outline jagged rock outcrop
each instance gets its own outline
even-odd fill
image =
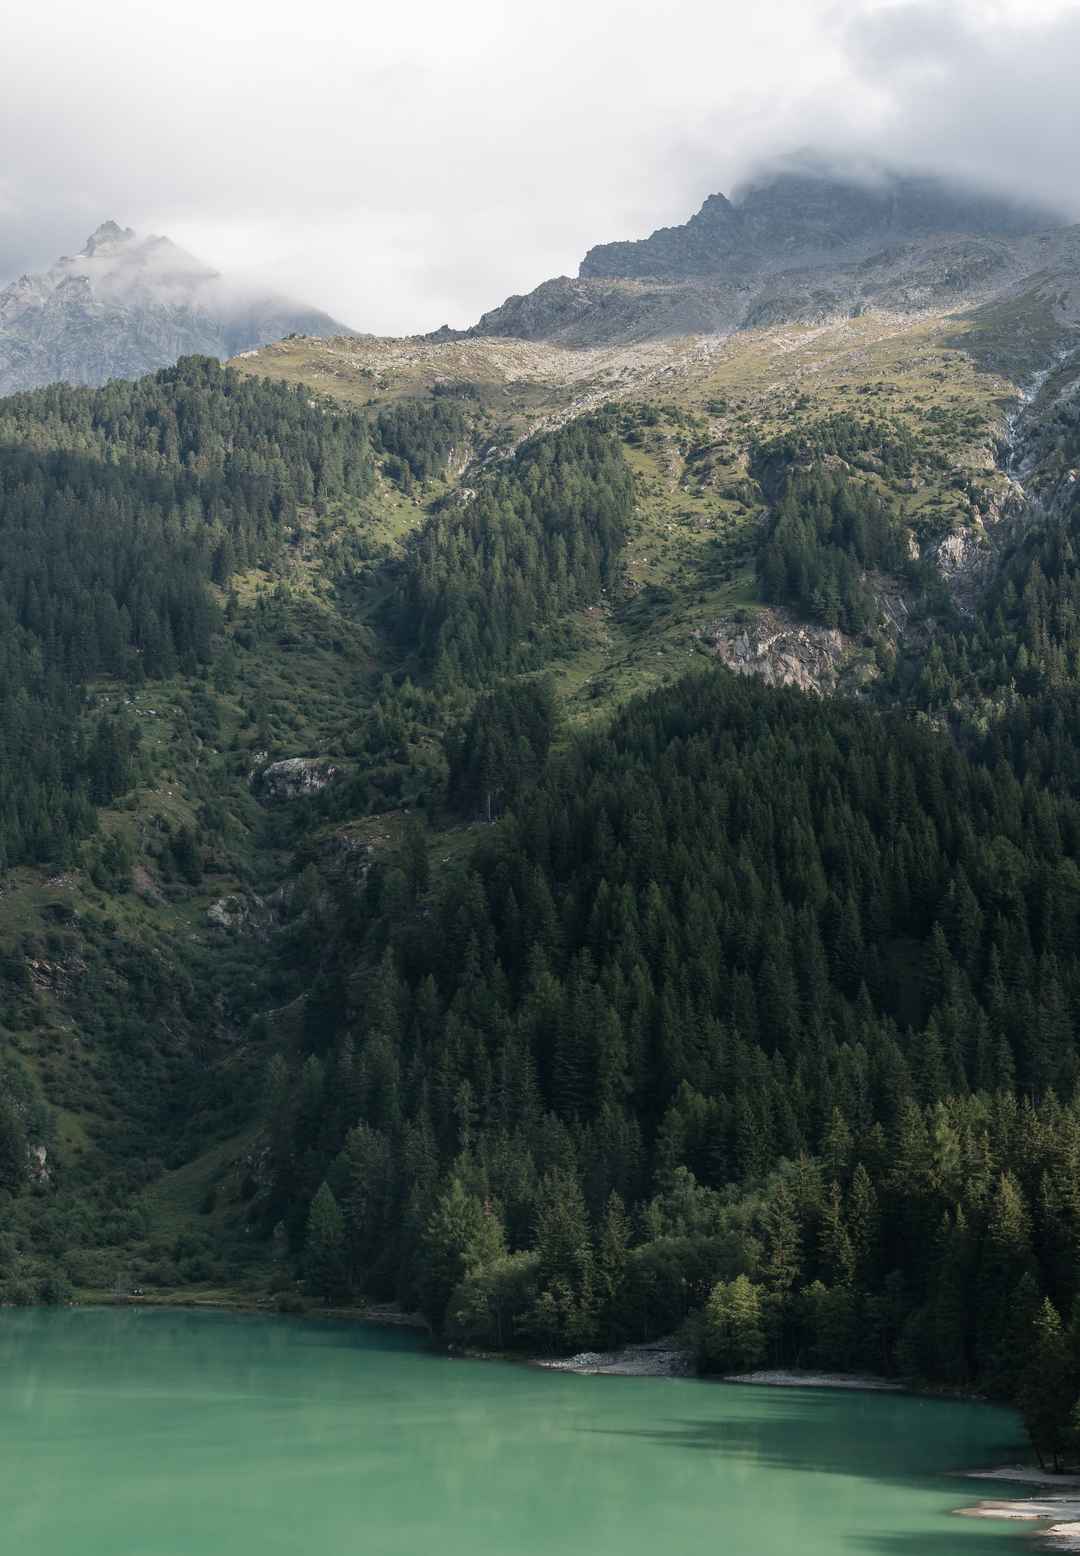
[[[653,337],[715,333],[736,328],[746,310],[741,288],[726,286],[690,286],[620,280],[600,281],[560,277],[544,283],[529,295],[511,297],[503,305],[486,313],[468,334],[531,340],[557,340],[577,345],[613,340],[631,341]]]
[[[783,612],[763,609],[754,613],[721,620],[700,635],[711,647],[719,661],[738,674],[757,676],[769,685],[791,685],[807,691],[823,694],[835,691],[841,670],[854,645],[840,631],[801,622]]]
[[[317,793],[323,789],[339,775],[339,769],[328,760],[317,758],[295,757],[277,761],[259,769],[252,775],[251,783],[259,797],[268,801],[285,801]]]
[[[167,366],[185,354],[206,354],[223,359],[294,333],[328,335],[351,333],[328,315],[303,304],[232,283],[163,236],[141,237],[110,220],[97,229],[77,255],[60,259],[47,272],[22,276],[0,291],[0,393],[9,393],[58,381],[94,385],[115,377],[130,378]]]
[[[951,532],[932,547],[931,554],[935,565],[947,584],[955,601],[962,609],[970,608],[991,574],[995,554],[985,533],[981,527],[968,526]]]
[[[264,934],[274,921],[274,905],[256,893],[232,893],[213,901],[206,910],[206,920],[210,929],[227,933]]]

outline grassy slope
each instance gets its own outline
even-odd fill
[[[764,503],[747,478],[748,443],[837,411],[902,420],[948,467],[923,472],[914,490],[892,490],[917,532],[934,536],[971,521],[973,500],[985,510],[1007,484],[995,467],[995,446],[1016,384],[985,361],[1026,363],[1032,337],[1045,344],[1056,327],[1037,300],[1026,299],[979,317],[900,318],[876,313],[821,326],[792,326],[738,335],[724,341],[673,341],[621,349],[575,350],[538,343],[491,339],[437,344],[421,341],[325,342],[303,337],[240,359],[239,369],[310,384],[314,390],[375,406],[428,393],[433,382],[462,381],[475,385],[484,408],[486,436],[506,450],[523,436],[605,403],[623,407],[628,458],[638,483],[637,517],[628,545],[624,597],[597,601],[575,620],[574,649],[551,666],[572,724],[604,717],[623,699],[680,673],[707,650],[701,638],[719,621],[757,609],[753,564],[754,535]],[[977,336],[983,349],[978,361],[968,345]]]

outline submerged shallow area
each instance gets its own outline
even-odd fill
[[[953,1517],[952,1510],[978,1494],[944,1472],[986,1466],[1020,1451],[1018,1430],[1011,1415],[981,1406],[894,1395],[726,1386],[693,1380],[586,1377],[433,1355],[416,1335],[356,1324],[129,1308],[0,1313],[0,1495],[7,1549],[47,1556],[374,1556],[686,1556],[714,1556],[718,1550],[756,1556],[1000,1556],[1022,1547],[1015,1527]]]

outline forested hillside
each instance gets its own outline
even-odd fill
[[[409,553],[396,629],[401,641],[415,646],[422,660],[433,668],[436,683],[445,689],[461,681],[474,685],[494,675],[537,666],[543,659],[527,641],[536,628],[565,614],[574,606],[595,602],[612,583],[631,508],[631,477],[613,439],[596,424],[578,424],[523,448],[504,477],[495,474],[463,509],[459,502],[431,518]]]
[[[868,412],[845,381],[835,401],[726,399],[705,379],[693,404],[603,403],[524,440],[506,431],[492,392],[449,383],[342,403],[195,359],[134,385],[43,391],[0,403],[4,720],[3,1066],[0,1070],[0,1290],[20,1302],[112,1287],[230,1291],[286,1307],[393,1299],[453,1341],[556,1351],[685,1332],[706,1369],[793,1365],[878,1371],[1019,1400],[1047,1457],[1067,1456],[1076,1377],[1080,1201],[1080,818],[1074,580],[1080,509],[1070,486],[985,555],[985,582],[951,590],[937,552],[1008,482],[996,468],[970,473],[997,425],[991,387],[943,355],[914,412],[871,382],[888,406]],[[758,612],[784,612],[789,631],[837,633],[867,669],[857,697],[825,699],[716,668],[708,645],[716,611],[745,633]]]
[[[3,656],[0,735],[7,756],[0,781],[0,864],[71,861],[76,842],[94,828],[92,805],[123,795],[130,782],[134,729],[123,716],[80,717],[83,687],[108,676],[136,685],[208,664],[222,612],[209,584],[226,585],[235,572],[271,559],[287,543],[301,505],[323,510],[346,491],[362,494],[371,483],[367,426],[357,414],[326,415],[293,390],[239,380],[208,359],[190,358],[149,378],[90,391],[58,386],[0,401],[0,652]]]
[[[1044,1296],[1068,1315],[1076,1293],[1077,1048],[1080,806],[1071,785],[1053,795],[1024,784],[998,750],[963,755],[937,733],[907,721],[710,674],[638,703],[610,730],[558,756],[464,864],[428,895],[409,851],[395,872],[370,877],[357,915],[324,964],[342,999],[269,1090],[272,1157],[264,1214],[285,1224],[317,1290],[338,1296],[349,1284],[420,1303],[436,1325],[490,1345],[510,1337],[559,1349],[667,1332],[704,1305],[719,1277],[751,1310],[704,1325],[704,1357],[722,1368],[766,1362],[899,1371],[1011,1392],[1026,1353],[1023,1337]],[[339,1208],[332,1261],[309,1198],[323,1177]]]

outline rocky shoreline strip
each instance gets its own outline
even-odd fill
[[[1007,1465],[988,1470],[964,1473],[964,1479],[989,1480],[1023,1485],[1030,1488],[1049,1489],[1062,1493],[1011,1499],[984,1499],[972,1506],[956,1509],[960,1516],[1039,1524],[1043,1526],[1035,1532],[1038,1546],[1045,1550],[1080,1553],[1080,1474],[1054,1474],[1024,1465]]]
[[[556,1359],[538,1358],[534,1364],[545,1369],[587,1375],[602,1375],[644,1377],[691,1377],[696,1372],[693,1353],[670,1339],[636,1345],[632,1345],[605,1352],[586,1351],[567,1358]]]

